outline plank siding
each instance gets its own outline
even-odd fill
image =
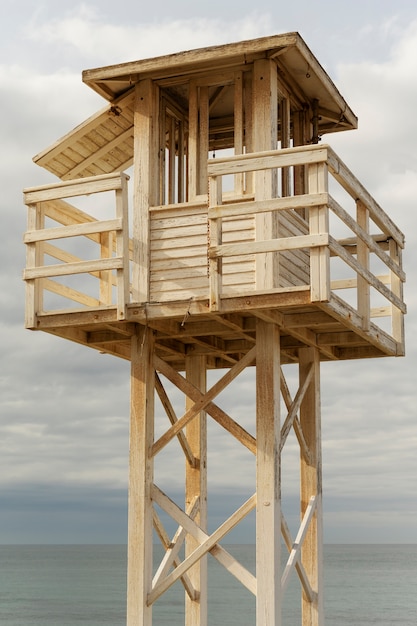
[[[187,300],[191,298],[206,298],[208,291],[208,271],[207,256],[208,234],[206,205],[190,210],[182,207],[156,210],[152,211],[150,249],[151,255],[150,296],[152,301],[166,302],[172,300]],[[223,296],[236,295],[255,290],[255,255],[244,255],[223,259]],[[295,250],[280,253],[280,268],[279,287],[309,285],[309,256],[307,251]],[[255,221],[253,216],[223,218],[223,243],[247,243],[255,241]],[[308,233],[307,223],[294,211],[280,212],[279,219],[280,236],[287,237]]]

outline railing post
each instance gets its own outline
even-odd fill
[[[222,244],[222,218],[216,218],[208,217],[208,261],[209,283],[209,302],[211,311],[219,311],[221,304],[222,280],[222,259],[216,256],[212,256],[210,251],[213,246],[217,247]],[[209,178],[209,209],[214,206],[218,206],[222,204],[222,180],[221,176],[213,176]]]
[[[362,326],[363,330],[369,330],[370,326],[370,286],[367,280],[359,275],[357,277],[357,303],[358,313],[362,319]],[[357,209],[357,220],[358,226],[364,230],[366,234],[369,234],[369,209],[358,199],[356,203]],[[363,268],[369,271],[369,249],[366,243],[359,237],[357,239],[357,260]]]
[[[311,301],[328,301],[330,298],[330,261],[329,250],[327,246],[322,246],[310,249],[310,279]],[[308,194],[328,193],[328,170],[327,163],[317,163],[315,164],[310,164],[308,170]],[[329,233],[329,219],[328,212],[329,210],[327,204],[309,208],[309,231],[310,235]]]
[[[128,198],[127,185],[128,177],[122,173],[121,176],[121,189],[116,190],[116,217],[122,221],[122,231],[116,231],[116,256],[123,259],[122,269],[117,269],[117,307],[118,319],[124,320],[126,313],[125,309],[130,300],[130,268],[128,220]]]
[[[43,299],[42,278],[26,280],[25,328],[35,328],[37,314],[42,310],[43,304]],[[44,220],[41,201],[28,205],[27,231],[42,229],[44,226]],[[34,268],[42,265],[42,252],[43,242],[26,243],[26,268]]]
[[[405,352],[404,349],[404,316],[402,311],[393,305],[391,305],[392,313],[392,334],[397,344],[398,356],[403,356]],[[401,269],[402,265],[402,250],[396,241],[392,237],[389,241],[389,249],[390,257]],[[398,277],[396,273],[391,271],[391,290],[403,303],[403,283],[400,277]]]

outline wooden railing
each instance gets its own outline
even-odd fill
[[[403,299],[403,284],[405,277],[401,262],[401,252],[404,245],[404,236],[396,226],[329,146],[316,145],[209,160],[209,206],[208,211],[210,242],[209,252],[210,276],[210,306],[212,311],[220,310],[223,291],[222,260],[233,256],[258,255],[262,256],[291,251],[309,251],[309,287],[312,302],[328,302],[339,289],[355,290],[355,308],[361,318],[364,331],[369,328],[371,317],[384,316],[391,317],[391,334],[398,341],[403,342],[403,314],[407,311]],[[222,243],[222,219],[232,217],[237,218],[249,215],[270,215],[281,211],[305,214],[307,232],[285,237],[273,236],[268,239],[257,234],[251,243]],[[304,167],[304,179],[306,183],[306,193],[283,197],[274,197],[264,189],[275,189],[268,178],[266,184],[257,185],[255,176],[255,200],[223,204],[222,177],[272,171],[288,174]],[[350,207],[344,208],[336,198],[341,192]],[[348,233],[348,237],[336,236],[341,225]],[[376,259],[383,273],[373,271],[372,264]],[[329,192],[330,178],[336,183],[334,194]],[[268,289],[264,282],[257,279],[257,289]],[[371,303],[380,297],[384,302],[373,308]],[[342,268],[334,269],[336,259],[341,262]],[[281,290],[275,285],[271,284],[269,290]],[[376,228],[377,232],[372,235],[371,228]]]
[[[26,327],[35,328],[38,314],[49,312],[45,305],[45,292],[53,293],[61,301],[92,308],[116,305],[119,319],[125,319],[125,306],[129,301],[129,246],[127,187],[128,175],[118,173],[70,181],[24,190],[24,200],[28,207],[28,229],[24,236],[27,249],[27,259],[24,277],[26,284]],[[115,191],[115,219],[97,219],[68,203],[65,199]],[[93,278],[94,289],[90,287],[81,291],[63,283],[61,278],[81,274]],[[49,243],[69,239],[76,241],[73,252],[63,247]],[[98,258],[80,258],[80,252],[92,254],[92,249],[98,248]]]

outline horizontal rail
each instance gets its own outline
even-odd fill
[[[46,185],[34,188],[29,188],[24,190],[24,200],[27,205],[46,201],[86,195],[97,193],[122,189],[125,181],[130,179],[125,173],[112,173],[98,176],[87,177],[82,179],[76,179],[59,183]]]
[[[66,238],[75,237],[114,231],[118,231],[122,230],[122,219],[115,219],[113,220],[94,221],[83,224],[69,225],[58,227],[54,227],[38,230],[27,231],[24,236],[24,243],[31,243]]]
[[[123,269],[123,257],[115,257],[107,259],[100,259],[61,264],[44,266],[33,268],[26,268],[24,271],[24,280],[31,280],[39,278],[46,278],[56,276],[63,276],[82,273],[91,273],[95,271],[105,271],[119,269]]]
[[[243,243],[223,244],[219,246],[210,247],[209,252],[209,258],[213,258],[228,257],[260,253],[284,251],[305,248],[314,248],[329,245],[329,236],[326,232],[325,234],[298,236],[282,239],[275,239],[249,243]]]
[[[323,163],[327,161],[327,146],[319,146],[315,147],[309,146],[290,148],[285,149],[240,155],[213,159],[208,161],[208,173],[209,177],[219,176],[278,168],[317,163]]]
[[[208,215],[209,219],[216,219],[226,217],[232,217],[254,215],[261,213],[278,210],[301,209],[328,204],[328,193],[320,193],[318,194],[308,194],[279,198],[273,198],[266,200],[258,200],[255,205],[253,201],[239,203],[232,205],[224,205],[210,206],[208,210]]]

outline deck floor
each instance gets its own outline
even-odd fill
[[[184,369],[185,356],[191,353],[207,356],[208,367],[213,369],[229,367],[239,360],[256,343],[256,321],[261,319],[278,324],[281,332],[281,359],[283,363],[298,362],[298,350],[305,345],[315,346],[319,349],[322,361],[380,357],[401,355],[401,348],[390,335],[371,322],[369,329],[363,329],[362,320],[351,307],[335,296],[329,302],[311,303],[308,290],[291,293],[230,298],[222,300],[221,312],[210,312],[208,300],[181,301],[166,303],[130,304],[127,308],[125,321],[118,320],[116,307],[110,307],[40,315],[37,319],[37,330],[41,330],[125,359],[130,359],[130,339],[139,323],[155,330],[158,356],[180,371]]]

